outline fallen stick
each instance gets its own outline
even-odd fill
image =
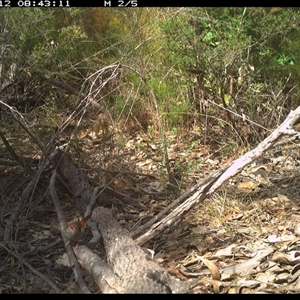
[[[298,108],[290,112],[289,114],[282,124],[276,129],[263,141],[254,149],[249,151],[239,158],[230,163],[221,174],[218,172],[208,176],[209,180],[204,180],[202,185],[197,185],[198,189],[182,203],[175,208],[174,209],[174,204],[169,205],[164,211],[164,215],[170,211],[170,212],[166,217],[162,218],[162,214],[153,218],[141,227],[150,229],[139,236],[140,228],[131,234],[135,237],[138,236],[136,240],[139,245],[142,245],[166,229],[180,219],[187,212],[196,205],[204,200],[207,196],[215,191],[226,181],[242,171],[243,168],[260,157],[265,152],[274,146],[277,141],[284,136],[288,135],[289,136],[298,134],[299,133],[292,128],[300,118],[300,105]],[[177,204],[178,199],[175,200]]]

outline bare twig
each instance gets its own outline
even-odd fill
[[[178,206],[184,201],[194,192],[201,188],[203,192],[205,188],[210,186],[213,181],[215,181],[218,176],[219,176],[228,168],[229,164],[227,164],[221,168],[217,171],[190,188],[179,197],[176,200],[172,201],[172,203],[159,213],[153,218],[146,223],[140,226],[130,234],[134,237],[136,237],[142,233],[146,230],[150,228],[157,222],[162,219],[163,215],[164,216]]]
[[[92,212],[96,204],[96,202],[98,195],[99,190],[103,188],[103,185],[100,186],[95,188],[94,189],[94,190],[90,200],[90,204],[87,206],[86,211],[84,216],[85,220],[89,219],[92,214]]]
[[[43,162],[39,168],[37,172],[26,187],[23,192],[19,200],[16,208],[7,222],[3,236],[3,240],[12,240],[14,224],[18,221],[21,222],[22,218],[19,217],[24,208],[25,204],[30,200],[33,193],[42,173],[45,170],[46,166]],[[15,235],[16,237],[18,232],[18,228],[17,227],[15,231]]]
[[[34,268],[23,258],[22,261],[23,264],[35,274],[41,278],[52,288],[55,293],[60,293],[61,291],[50,279],[45,276],[40,272]]]
[[[22,257],[18,253],[16,246],[14,246],[14,251],[10,251],[4,244],[0,243],[0,247],[1,245],[8,253],[13,254],[14,258],[15,257],[30,270],[35,274],[41,278],[52,288],[55,293],[59,293],[61,292],[59,288],[48,278],[41,273],[32,266]],[[24,282],[26,281],[25,279]]]
[[[57,212],[58,218],[60,225],[61,231],[62,233],[67,224],[65,220],[59,200],[55,189],[55,185],[56,171],[54,170],[51,177],[49,188],[50,192],[55,208]],[[66,246],[66,250],[70,260],[72,262],[74,275],[75,275],[75,278],[79,285],[83,293],[90,293],[90,292],[83,279],[80,271],[80,267],[78,262],[75,256],[72,248],[70,244],[69,244],[67,245]],[[67,244],[68,240],[62,235],[65,244]]]

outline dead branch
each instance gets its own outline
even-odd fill
[[[61,151],[60,151],[54,155],[53,159],[53,163],[58,173],[59,174],[68,181],[68,183],[70,186],[70,190],[74,196],[74,200],[77,207],[81,215],[84,216],[87,209],[89,207],[90,201],[93,197],[93,193],[94,189],[90,185],[88,179],[82,171],[74,165],[72,161],[68,155]]]
[[[93,272],[93,276],[98,278],[98,285],[103,288],[102,292],[110,290],[115,290],[121,293],[168,293],[188,290],[189,285],[178,281],[173,278],[161,267],[157,263],[153,262],[150,258],[133,240],[128,233],[124,232],[113,217],[108,209],[98,208],[93,210],[92,217],[91,224],[96,223],[102,236],[105,247],[108,262],[112,265],[114,276],[111,277],[109,269],[96,255],[89,256],[90,252],[83,248],[78,252],[76,250],[76,255],[80,256],[80,264],[85,263],[84,268]],[[92,191],[87,179],[81,171],[75,167],[70,158],[64,152],[60,152],[53,157],[57,169],[69,182],[71,191],[79,195],[75,197],[78,209],[83,213],[87,209],[90,199],[94,199],[97,190]],[[92,261],[101,265],[88,266]],[[105,265],[105,269],[99,272],[103,265]],[[106,278],[107,276],[111,279],[109,283]],[[118,278],[118,282],[114,277]]]
[[[90,292],[83,279],[81,273],[80,268],[70,244],[66,245],[68,241],[66,237],[62,235],[64,242],[66,246],[66,250],[70,260],[72,263],[73,270],[75,277],[75,278],[78,283],[80,288],[83,293],[90,293]],[[62,233],[65,227],[66,227],[66,223],[58,197],[55,189],[55,185],[56,171],[54,170],[52,175],[51,178],[49,188],[52,199],[57,212],[58,218],[60,225],[61,231]]]
[[[111,264],[114,272],[120,280],[118,288],[119,293],[174,293],[187,292],[189,285],[179,281],[169,275],[166,270],[152,260],[149,255],[138,246],[129,235],[129,234],[122,229],[112,215],[110,210],[101,207],[97,207],[93,212],[92,217],[93,221],[97,224],[103,238],[108,262]]]
[[[0,243],[1,248],[2,247],[9,253],[19,260],[21,264],[23,264],[30,270],[35,274],[45,281],[52,289],[55,293],[60,293],[61,291],[55,284],[54,282],[53,282],[48,278],[40,272],[25,260],[23,255],[20,255],[17,248],[18,248],[15,244],[15,243],[12,244],[14,248],[14,251],[12,251],[3,244],[5,243]]]
[[[24,171],[30,173],[28,174],[32,174],[33,173],[29,167],[32,166],[37,166],[39,160],[22,157],[17,154],[8,141],[5,137],[4,133],[3,133],[0,128],[0,136],[6,148],[11,155],[15,161],[16,162],[4,160],[6,161],[0,160],[0,164],[9,165],[20,165],[23,169],[24,167]]]
[[[260,157],[262,154],[274,146],[275,143],[281,138],[286,135],[289,136],[298,135],[298,133],[293,129],[293,125],[299,120],[300,116],[300,105],[295,111],[291,111],[283,123],[276,129],[263,141],[254,149],[248,152],[241,157],[232,162],[232,164],[217,180],[210,189],[209,194],[213,192],[225,181],[239,173],[244,167]]]
[[[87,94],[75,88],[66,82],[62,80],[59,80],[48,75],[38,72],[38,75],[45,79],[48,82],[69,93],[77,96],[79,101],[84,100],[88,103],[90,103],[100,111],[107,114],[108,113],[107,109],[106,109],[97,102],[92,95],[92,91],[91,91]],[[111,76],[106,80],[103,83],[99,88],[100,90],[111,80],[117,76],[117,72],[116,72],[120,66],[118,65],[120,64],[113,64],[111,65],[106,67],[101,69],[102,70],[97,71],[97,73],[101,74],[105,71],[112,69],[113,71]]]
[[[221,168],[217,171],[208,176],[200,182],[191,187],[179,197],[176,199],[168,206],[154,217],[146,223],[140,226],[135,230],[131,233],[131,236],[135,238],[139,236],[139,234],[144,233],[148,228],[152,228],[152,227],[157,221],[162,219],[167,213],[177,207],[184,201],[194,192],[200,189],[203,191],[208,189],[216,179],[219,176],[228,168],[229,164],[226,164]]]
[[[118,277],[114,273],[110,266],[103,261],[100,257],[85,246],[78,246],[75,251],[76,256],[80,262],[81,266],[91,275],[92,275],[101,292],[106,294],[110,293],[117,293],[118,281]]]
[[[132,292],[137,293],[148,292],[155,293],[166,293],[187,290],[187,285],[184,286],[179,282],[175,280],[162,268],[157,264],[151,261],[149,257],[132,239],[129,234],[121,229],[109,210],[100,207],[93,210],[92,219],[97,224],[98,228],[102,235],[108,262],[111,264],[113,272],[117,277],[119,281],[112,281],[112,284],[108,284],[108,289],[115,289],[121,293],[128,293]],[[282,136],[298,134],[291,126],[300,118],[300,107],[290,113],[286,120],[267,138],[254,149],[248,152],[228,165],[224,166],[218,171],[213,174],[197,185],[191,188],[161,213],[153,218],[150,222],[146,223],[142,228],[150,224],[151,229],[137,238],[138,243],[142,244],[149,240],[173,224],[195,205],[199,203],[218,188],[224,182],[237,174],[247,165],[258,158],[266,151],[272,147]],[[79,169],[74,166],[70,158],[62,152],[54,156],[55,165],[68,181],[75,196],[76,204],[83,214],[93,196],[93,192],[86,178]],[[164,218],[168,211],[172,211]]]
[[[285,121],[269,136],[254,149],[248,152],[241,157],[232,162],[230,166],[225,169],[220,175],[213,175],[209,176],[209,183],[205,182],[205,186],[202,186],[192,195],[181,204],[174,209],[172,204],[164,210],[172,212],[160,221],[157,216],[144,225],[151,224],[151,228],[146,232],[137,238],[138,245],[142,245],[171,225],[180,218],[193,207],[205,199],[208,195],[212,193],[222,184],[227,180],[242,171],[243,168],[261,156],[266,151],[272,147],[282,137],[286,135],[291,136],[299,134],[293,128],[293,127],[300,117],[300,106],[295,110],[290,112]],[[178,199],[174,201],[178,201]]]
[[[41,164],[38,170],[24,190],[21,195],[15,209],[11,215],[11,216],[8,221],[7,219],[3,236],[3,240],[16,240],[13,237],[13,230],[15,228],[15,232],[15,237],[17,236],[18,232],[18,225],[16,228],[15,227],[16,222],[20,224],[21,220],[26,216],[22,215],[25,205],[30,201],[36,187],[40,179],[42,173],[44,172],[48,165],[47,165],[46,161],[43,162],[41,162]]]

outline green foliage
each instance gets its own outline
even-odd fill
[[[1,46],[5,43],[9,44],[9,48],[1,58],[2,70],[1,78],[14,78],[15,90],[19,91],[27,102],[36,102],[42,94],[43,99],[42,103],[46,102],[60,107],[66,97],[60,89],[53,89],[52,85],[48,85],[40,78],[34,76],[38,74],[49,75],[67,83],[76,88],[84,81],[99,62],[95,54],[110,44],[105,40],[109,34],[109,20],[111,11],[96,9],[73,8],[69,9],[42,9],[38,8],[28,9],[12,8],[11,10],[0,10],[0,24],[3,29],[0,42]],[[53,102],[52,99],[57,99],[57,103]],[[13,67],[14,74],[10,74]],[[21,97],[19,94],[12,97]],[[106,37],[101,33],[106,32]],[[2,38],[8,40],[2,42]]]
[[[266,116],[274,117],[276,108],[271,100],[274,94],[274,87],[284,90],[287,94],[282,93],[282,100],[276,99],[278,105],[286,106],[285,97],[289,97],[289,87],[296,87],[293,91],[294,96],[300,96],[300,91],[298,87],[299,61],[298,63],[300,37],[299,33],[300,17],[299,9],[288,9],[276,10],[265,8],[187,8],[178,13],[161,23],[161,28],[165,37],[169,63],[190,82],[189,88],[202,90],[206,96],[227,110],[222,112],[224,120],[229,119],[232,124],[233,128],[237,129],[236,122],[243,121],[233,117],[229,118],[228,110],[233,110],[238,115],[245,115],[252,120],[256,121],[264,126],[277,123],[278,119],[269,120]],[[197,103],[200,99],[192,98],[193,102]],[[291,109],[297,104],[289,103]],[[218,108],[214,107],[213,111],[217,112]],[[203,74],[202,78],[197,74]],[[269,111],[275,112],[269,115]]]
[[[80,88],[84,81],[87,87],[92,81],[85,81],[91,73],[113,62],[120,62],[124,67],[115,86],[110,86],[99,97],[108,109],[113,108],[117,118],[133,116],[141,123],[145,118],[145,107],[159,119],[166,130],[184,126],[188,115],[201,128],[213,129],[215,125],[226,134],[232,129],[235,134],[242,125],[244,115],[266,127],[277,123],[276,109],[287,110],[299,104],[300,91],[298,85],[300,70],[298,58],[300,54],[300,37],[299,33],[300,17],[299,9],[295,8],[280,9],[256,7],[252,8],[247,7],[223,8],[143,9],[94,8],[42,9],[26,9],[14,8],[0,11],[0,23],[12,48],[2,58],[2,73],[14,67],[17,85],[21,85],[27,99],[44,98],[47,104],[56,107],[63,107],[67,96],[38,78],[34,74],[47,74]],[[218,118],[206,118],[209,114]],[[210,102],[204,104],[207,98]]]

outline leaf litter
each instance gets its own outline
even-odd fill
[[[184,218],[143,246],[154,252],[154,259],[180,280],[187,281],[197,279],[197,284],[190,293],[300,293],[300,214],[298,202],[298,181],[299,173],[284,167],[286,160],[270,157],[267,163],[261,161],[256,163],[265,167],[264,172],[257,175],[257,166],[245,170],[222,186],[210,197],[186,214]],[[118,209],[117,216],[122,225],[130,230],[149,219],[169,204],[177,196],[167,189],[167,176],[161,163],[158,145],[147,142],[148,138],[137,136],[128,141],[125,148],[114,155],[111,151],[100,151],[101,144],[91,145],[95,149],[85,162],[91,166],[99,160],[104,171],[117,173],[125,169],[124,173],[111,178],[111,187],[146,206],[148,210],[138,210],[134,207],[115,204]],[[203,178],[223,162],[232,160],[236,157],[218,157],[207,147],[199,145],[192,149],[185,146],[184,139],[177,138],[172,141],[170,147],[171,167],[183,191]],[[57,236],[49,225],[56,219],[51,209],[39,204],[35,209],[35,220],[26,225],[31,227],[22,238],[28,245],[53,240],[53,236]],[[64,278],[71,278],[70,272],[59,268],[55,263],[64,248],[57,247],[56,251],[32,259],[31,264],[42,268],[42,263],[66,291],[70,290],[74,284]],[[14,284],[15,291],[22,291],[22,280],[13,267],[9,277],[5,266],[0,283],[5,291]],[[32,292],[40,291],[45,292],[50,291],[43,281],[31,274],[27,279],[32,285]],[[70,215],[74,214],[67,201],[63,204]],[[12,266],[16,263],[8,257],[4,257],[4,261]],[[287,153],[283,152],[283,156],[296,160]],[[136,140],[143,144],[144,148],[137,145]],[[90,178],[96,178],[95,174],[89,173]],[[256,177],[262,174],[265,180]],[[45,215],[45,211],[52,212]]]

